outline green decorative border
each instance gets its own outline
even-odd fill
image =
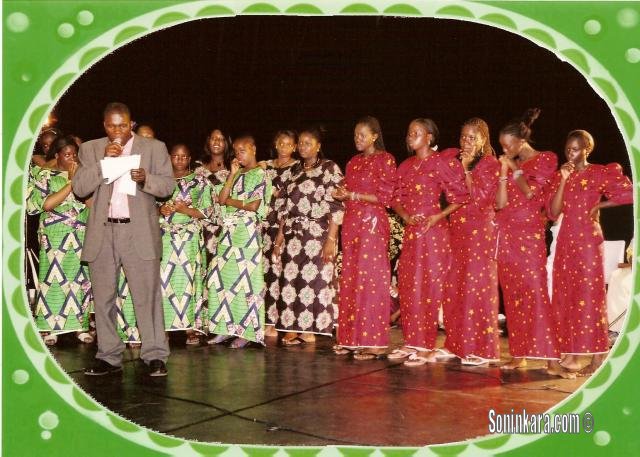
[[[249,446],[199,443],[158,434],[108,411],[83,392],[47,353],[27,310],[22,274],[25,172],[39,127],[62,94],[91,66],[114,50],[150,33],[192,20],[239,15],[381,15],[456,19],[493,26],[522,36],[574,66],[607,103],[623,135],[636,178],[640,153],[640,122],[634,106],[640,106],[634,79],[638,74],[640,51],[627,43],[640,42],[637,22],[638,2],[619,3],[574,2],[570,4],[510,2],[374,1],[362,2],[340,1],[266,1],[131,2],[126,12],[117,2],[58,2],[58,11],[39,26],[50,28],[51,41],[43,44],[42,33],[34,40],[20,40],[38,26],[38,19],[52,10],[51,4],[5,1],[3,16],[5,46],[4,119],[3,158],[4,194],[3,219],[4,264],[8,266],[3,279],[3,353],[4,449],[7,455],[27,455],[19,437],[29,440],[35,455],[57,455],[89,448],[94,456],[112,451],[148,455],[159,453],[194,456],[219,454],[302,455],[492,455],[499,452],[536,454],[559,450],[589,453],[637,449],[640,443],[631,433],[638,420],[637,381],[640,363],[629,364],[640,344],[640,295],[636,284],[624,332],[604,365],[583,387],[553,409],[551,413],[592,411],[596,420],[595,433],[576,436],[508,435],[490,436],[464,442],[420,448],[292,447]],[[34,63],[23,56],[43,45],[54,55],[50,73],[37,82]],[[91,433],[76,448],[55,435],[73,433]],[[588,7],[589,15],[579,14],[577,20],[562,22],[557,15],[567,11],[579,12]],[[606,46],[617,27],[629,28],[628,35]],[[8,411],[28,399],[38,407]],[[20,415],[28,425],[20,434],[14,416]],[[616,395],[627,388],[629,397],[616,403]],[[618,52],[618,61],[610,56]]]

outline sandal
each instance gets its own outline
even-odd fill
[[[352,357],[356,360],[362,361],[373,360],[383,359],[385,358],[385,354],[384,353],[380,353],[380,354],[372,352],[365,351],[361,351],[359,352],[355,352]]]
[[[408,360],[404,361],[404,366],[414,367],[421,366],[427,363],[431,363],[437,360],[435,357],[427,357],[421,356],[416,353],[409,355]]]
[[[417,352],[416,350],[407,350],[399,348],[400,349],[395,349],[390,353],[387,356],[387,358],[393,360],[397,359],[401,359],[409,357]]]
[[[469,356],[462,358],[461,359],[461,365],[475,366],[479,366],[491,364],[492,360],[473,355],[469,355]]]
[[[77,334],[77,338],[83,343],[88,344],[90,344],[94,342],[94,338],[92,334],[89,332],[83,332]]]
[[[306,341],[304,340],[300,337],[296,337],[292,338],[286,338],[288,339],[283,338],[282,341],[282,345],[285,346],[294,346],[306,344]]]
[[[185,344],[188,345],[199,345],[200,343],[200,338],[195,334],[190,334],[192,335],[188,335]]]
[[[229,346],[229,348],[234,349],[241,349],[247,347],[251,342],[252,341],[239,337],[237,337]]]
[[[43,336],[44,343],[48,346],[54,346],[57,342],[57,335],[55,334],[47,334]]]
[[[434,350],[435,354],[435,359],[438,360],[447,360],[452,359],[457,357],[456,355],[447,350],[443,348],[438,348]]]
[[[234,337],[233,335],[229,335],[219,334],[214,337],[208,340],[207,343],[210,345],[221,344]]]
[[[304,342],[309,344],[313,344],[316,342],[316,338],[315,334],[306,334],[307,335],[305,338],[305,334],[302,334],[301,333],[300,337]]]
[[[350,349],[340,345],[336,344],[337,345],[334,345],[332,349],[335,355],[347,355],[354,351],[353,349]]]

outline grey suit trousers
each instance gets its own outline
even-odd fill
[[[144,260],[140,258],[134,245],[136,241],[130,224],[117,224],[106,222],[100,251],[95,260],[89,263],[90,276],[92,284],[98,342],[98,351],[96,357],[116,366],[121,366],[125,346],[116,330],[117,307],[116,309],[117,285],[120,266],[124,269],[134,306],[138,326],[142,342],[140,358],[147,364],[156,358],[165,362],[169,355],[169,348],[165,333],[160,282],[160,259]]]

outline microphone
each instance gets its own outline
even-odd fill
[[[122,140],[120,137],[115,138],[112,142],[112,143],[117,144],[121,146]]]

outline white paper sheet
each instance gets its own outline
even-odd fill
[[[137,188],[136,183],[131,179],[130,170],[139,168],[140,164],[140,155],[129,155],[131,156],[111,157],[106,157],[100,161],[102,172],[102,177],[107,180],[107,184],[114,183],[114,192],[118,193],[122,193],[135,196]]]

